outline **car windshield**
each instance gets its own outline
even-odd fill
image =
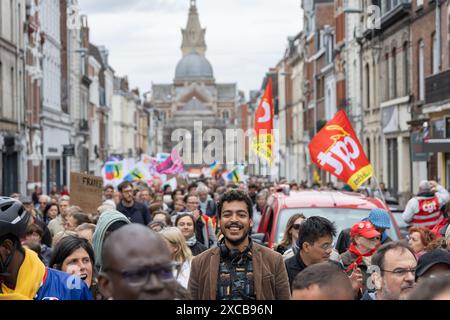
[[[334,222],[337,230],[336,236],[338,236],[342,229],[350,228],[355,223],[360,221],[368,216],[370,211],[371,210],[344,208],[290,208],[288,209],[282,209],[279,216],[276,229],[276,235],[275,239],[276,243],[280,243],[282,239],[287,222],[291,216],[297,213],[303,213],[307,218],[313,216],[319,216],[324,217],[333,222]],[[393,241],[398,240],[398,237],[393,228],[387,229],[387,234]],[[392,219],[390,224],[393,225]]]

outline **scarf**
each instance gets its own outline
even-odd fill
[[[25,255],[24,260],[19,270],[17,277],[16,286],[14,290],[9,288],[4,284],[1,285],[1,289],[3,293],[0,293],[0,300],[33,300],[42,284],[46,270],[45,266],[38,257],[38,256],[35,252],[25,248]]]
[[[371,256],[375,253],[378,248],[378,247],[375,248],[364,254],[360,253],[356,246],[352,243],[349,248],[349,251],[358,257],[349,265],[349,266],[346,270],[346,272],[349,272],[358,267],[363,261],[363,257],[367,257]]]
[[[190,247],[194,246],[197,242],[197,240],[195,234],[190,238],[191,239],[186,240],[186,245],[187,243],[188,247]]]

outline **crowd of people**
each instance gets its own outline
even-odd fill
[[[0,197],[0,299],[74,300],[133,299],[232,300],[344,299],[349,300],[450,299],[450,193],[434,181],[421,182],[418,193],[406,206],[403,217],[410,226],[408,238],[396,241],[388,237],[386,230],[393,227],[388,212],[381,208],[372,209],[367,217],[338,233],[334,222],[319,216],[305,216],[300,210],[288,219],[281,242],[270,249],[256,235],[264,232],[270,219],[272,198],[279,192],[307,189],[305,184],[273,183],[264,178],[250,177],[247,183],[229,183],[213,178],[202,178],[189,184],[180,184],[175,190],[155,180],[151,185],[141,182],[123,182],[116,188],[110,185],[104,187],[103,198],[96,212],[85,212],[78,206],[71,204],[70,193],[66,187],[59,193],[55,190],[46,196],[37,188],[31,197]],[[324,189],[331,190],[335,187],[328,184]]]

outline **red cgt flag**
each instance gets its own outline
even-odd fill
[[[255,114],[255,126],[256,136],[254,139],[252,144],[253,148],[258,155],[263,158],[271,165],[272,161],[272,146],[274,141],[273,134],[273,124],[274,112],[273,103],[272,84],[272,80],[270,77],[264,94],[261,100],[260,104]]]
[[[363,183],[373,175],[373,168],[366,156],[362,147],[357,137],[345,112],[341,110],[319,131],[309,144],[310,155],[313,162],[321,168],[329,172],[341,180],[346,182],[353,190],[357,190]]]

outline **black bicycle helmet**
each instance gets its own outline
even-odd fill
[[[22,203],[19,201],[9,197],[0,197],[0,237],[10,234],[14,235],[19,239],[25,235],[27,227],[29,222],[30,216],[25,209]]]

